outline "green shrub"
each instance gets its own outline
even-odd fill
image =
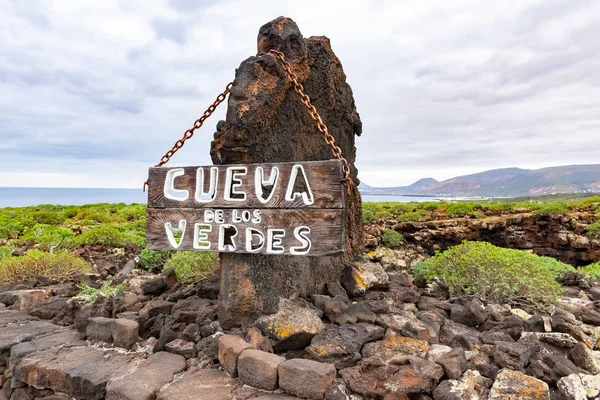
[[[572,266],[561,262],[551,257],[539,256],[530,253],[526,253],[526,256],[530,258],[532,263],[533,261],[547,270],[553,275],[555,279],[561,279],[566,272],[574,272],[575,268]]]
[[[587,226],[585,230],[588,236],[595,237],[600,237],[600,222],[596,222]]]
[[[18,257],[7,257],[0,261],[0,282],[5,283],[14,283],[33,282],[41,278],[45,278],[50,280],[59,282],[69,280],[75,273],[91,271],[89,267],[84,260],[70,253],[63,251],[52,253],[45,252],[40,250],[35,249],[27,252],[24,256]]]
[[[363,203],[362,208],[362,221],[365,222],[370,222],[375,219],[376,212],[376,208],[373,203]]]
[[[483,211],[475,210],[470,215],[475,218],[478,219],[485,218],[486,216],[486,215]]]
[[[452,296],[475,295],[484,300],[497,303],[504,303],[541,308],[546,308],[557,301],[557,297],[561,292],[561,287],[556,281],[551,271],[546,268],[547,261],[527,252],[516,250],[500,248],[484,242],[466,242],[454,247],[427,260],[419,267],[428,281],[438,278],[447,286]]]
[[[86,303],[92,303],[96,301],[99,297],[109,298],[118,296],[126,287],[126,283],[121,283],[113,286],[113,279],[107,279],[100,288],[95,288],[91,286],[86,282],[76,285],[80,289],[75,297],[79,299]]]
[[[124,222],[129,221],[133,221],[144,218],[145,220],[146,205],[142,204],[134,204],[125,206],[118,211],[115,219]]]
[[[36,212],[33,212],[31,216],[36,223],[40,224],[57,225],[61,223],[66,219],[62,213],[51,211],[40,211]]]
[[[377,209],[377,211],[375,211],[374,217],[377,218],[388,218],[392,217],[392,214],[389,210],[385,209]]]
[[[218,267],[218,253],[197,251],[179,251],[172,255],[170,259],[164,264],[164,269],[173,268],[179,281],[183,283],[190,283],[202,280],[210,276]]]
[[[578,272],[591,278],[595,281],[600,281],[600,262],[597,262],[577,269],[577,273]]]
[[[0,246],[0,262],[2,262],[2,260],[7,258],[12,257],[12,256],[14,249],[12,246]]]
[[[31,242],[29,243],[40,245],[41,249],[46,250],[62,248],[63,249],[68,248],[74,239],[74,234],[71,229],[63,227],[57,227],[45,224],[38,224],[33,227],[25,230],[17,242],[18,243]]]
[[[466,202],[457,202],[449,205],[446,210],[446,214],[449,216],[462,216],[471,215],[474,210],[474,204]]]
[[[423,203],[419,203],[419,207],[425,210],[430,211],[434,211],[439,209],[443,207],[445,203],[441,202],[421,202]]]
[[[107,225],[91,228],[83,232],[77,239],[77,243],[85,245],[93,245],[98,244],[113,247],[123,247],[125,243],[124,238],[120,230],[115,226]]]
[[[425,275],[427,271],[427,265],[424,261],[420,261],[412,268],[412,272],[413,276],[417,277],[420,276],[425,276]]]
[[[569,209],[566,203],[562,202],[549,202],[551,203],[546,203],[542,205],[537,209],[533,211],[533,215],[561,215],[569,213]]]
[[[77,212],[76,217],[82,224],[89,225],[107,223],[111,222],[109,216],[105,213],[101,211],[97,210],[91,210],[81,210]]]
[[[154,250],[148,249],[143,249],[140,253],[140,261],[139,263],[141,267],[151,272],[156,269],[161,269],[164,265],[171,257],[173,252],[169,251]]]
[[[0,213],[0,238],[5,239],[12,239],[16,238],[23,233],[23,231],[35,225],[35,221],[30,216],[22,216],[12,212],[6,212],[4,213]]]
[[[594,196],[590,197],[580,200],[580,204],[584,206],[594,205],[600,203],[600,196]]]
[[[402,235],[398,232],[394,230],[390,229],[390,230],[385,231],[383,235],[382,236],[382,241],[385,246],[390,248],[394,248],[398,247],[402,243],[404,239]]]
[[[90,229],[83,232],[80,236],[76,237],[76,243],[80,245],[102,245],[108,247],[123,247],[129,245],[141,247],[145,244],[145,236],[141,236],[139,232],[133,231],[113,225],[101,225]]]
[[[429,214],[428,211],[424,210],[425,209],[420,209],[420,210],[409,212],[402,214],[398,217],[398,222],[411,222],[418,221],[423,217]]]

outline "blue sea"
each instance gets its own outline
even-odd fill
[[[13,207],[34,206],[42,204],[65,205],[79,205],[101,203],[147,203],[147,194],[140,189],[96,189],[74,188],[18,188],[0,187],[0,208],[5,207]],[[399,202],[422,201],[429,201],[436,200],[432,197],[420,197],[400,196],[373,195],[369,196],[363,196],[363,202]]]
[[[97,189],[75,188],[18,188],[0,187],[0,208],[5,207],[11,207],[34,206],[42,204],[65,205],[79,205],[101,203],[147,203],[147,194],[140,189]]]

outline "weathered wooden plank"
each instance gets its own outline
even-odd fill
[[[148,248],[158,250],[198,250],[241,253],[323,256],[342,253],[344,249],[343,234],[343,210],[315,210],[311,209],[295,210],[281,210],[265,209],[261,210],[229,209],[216,210],[208,209],[147,209],[147,228]],[[179,227],[184,229],[180,241],[176,240]],[[211,244],[209,248],[200,244],[201,239]],[[254,239],[249,246],[246,239],[249,235]],[[262,233],[264,243],[257,249],[260,239]],[[169,232],[174,232],[173,239],[169,240]],[[228,229],[235,229],[235,236],[230,237],[233,231]],[[236,222],[238,217],[247,221]],[[198,243],[195,247],[194,242]]]
[[[342,166],[339,160],[289,163],[267,163],[261,164],[176,167],[149,168],[148,193],[148,207],[153,208],[269,208],[283,209],[294,208],[339,209],[344,207],[344,188],[342,184]],[[240,184],[234,187],[235,192],[245,193],[245,199],[241,199],[241,195],[231,194],[228,183],[228,169],[230,173],[229,180],[233,184],[237,179]],[[272,193],[269,198],[269,181],[276,168],[278,172],[272,188]],[[212,178],[210,173],[215,173],[215,183],[214,200],[211,189]],[[288,185],[290,180],[294,181],[296,190],[288,193]],[[204,182],[197,194],[197,182]],[[174,190],[169,190],[171,180]],[[227,199],[226,191],[231,195]],[[174,198],[186,198],[181,201]],[[303,197],[300,192],[307,192]],[[264,188],[260,182],[265,182]],[[306,191],[307,185],[310,190]]]

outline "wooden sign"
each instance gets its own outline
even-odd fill
[[[190,250],[244,253],[320,256],[338,254],[344,252],[343,227],[344,189],[342,183],[342,166],[339,160],[310,162],[186,167],[167,167],[151,168],[149,172],[148,191],[147,230],[148,248],[158,250]]]

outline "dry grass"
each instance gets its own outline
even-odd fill
[[[90,268],[84,260],[64,251],[57,252],[53,254],[38,250],[31,250],[23,256],[19,257],[10,257],[3,259],[0,263],[0,283],[15,283],[34,282],[41,278],[56,282],[62,282],[70,279],[75,273],[89,272]]]

